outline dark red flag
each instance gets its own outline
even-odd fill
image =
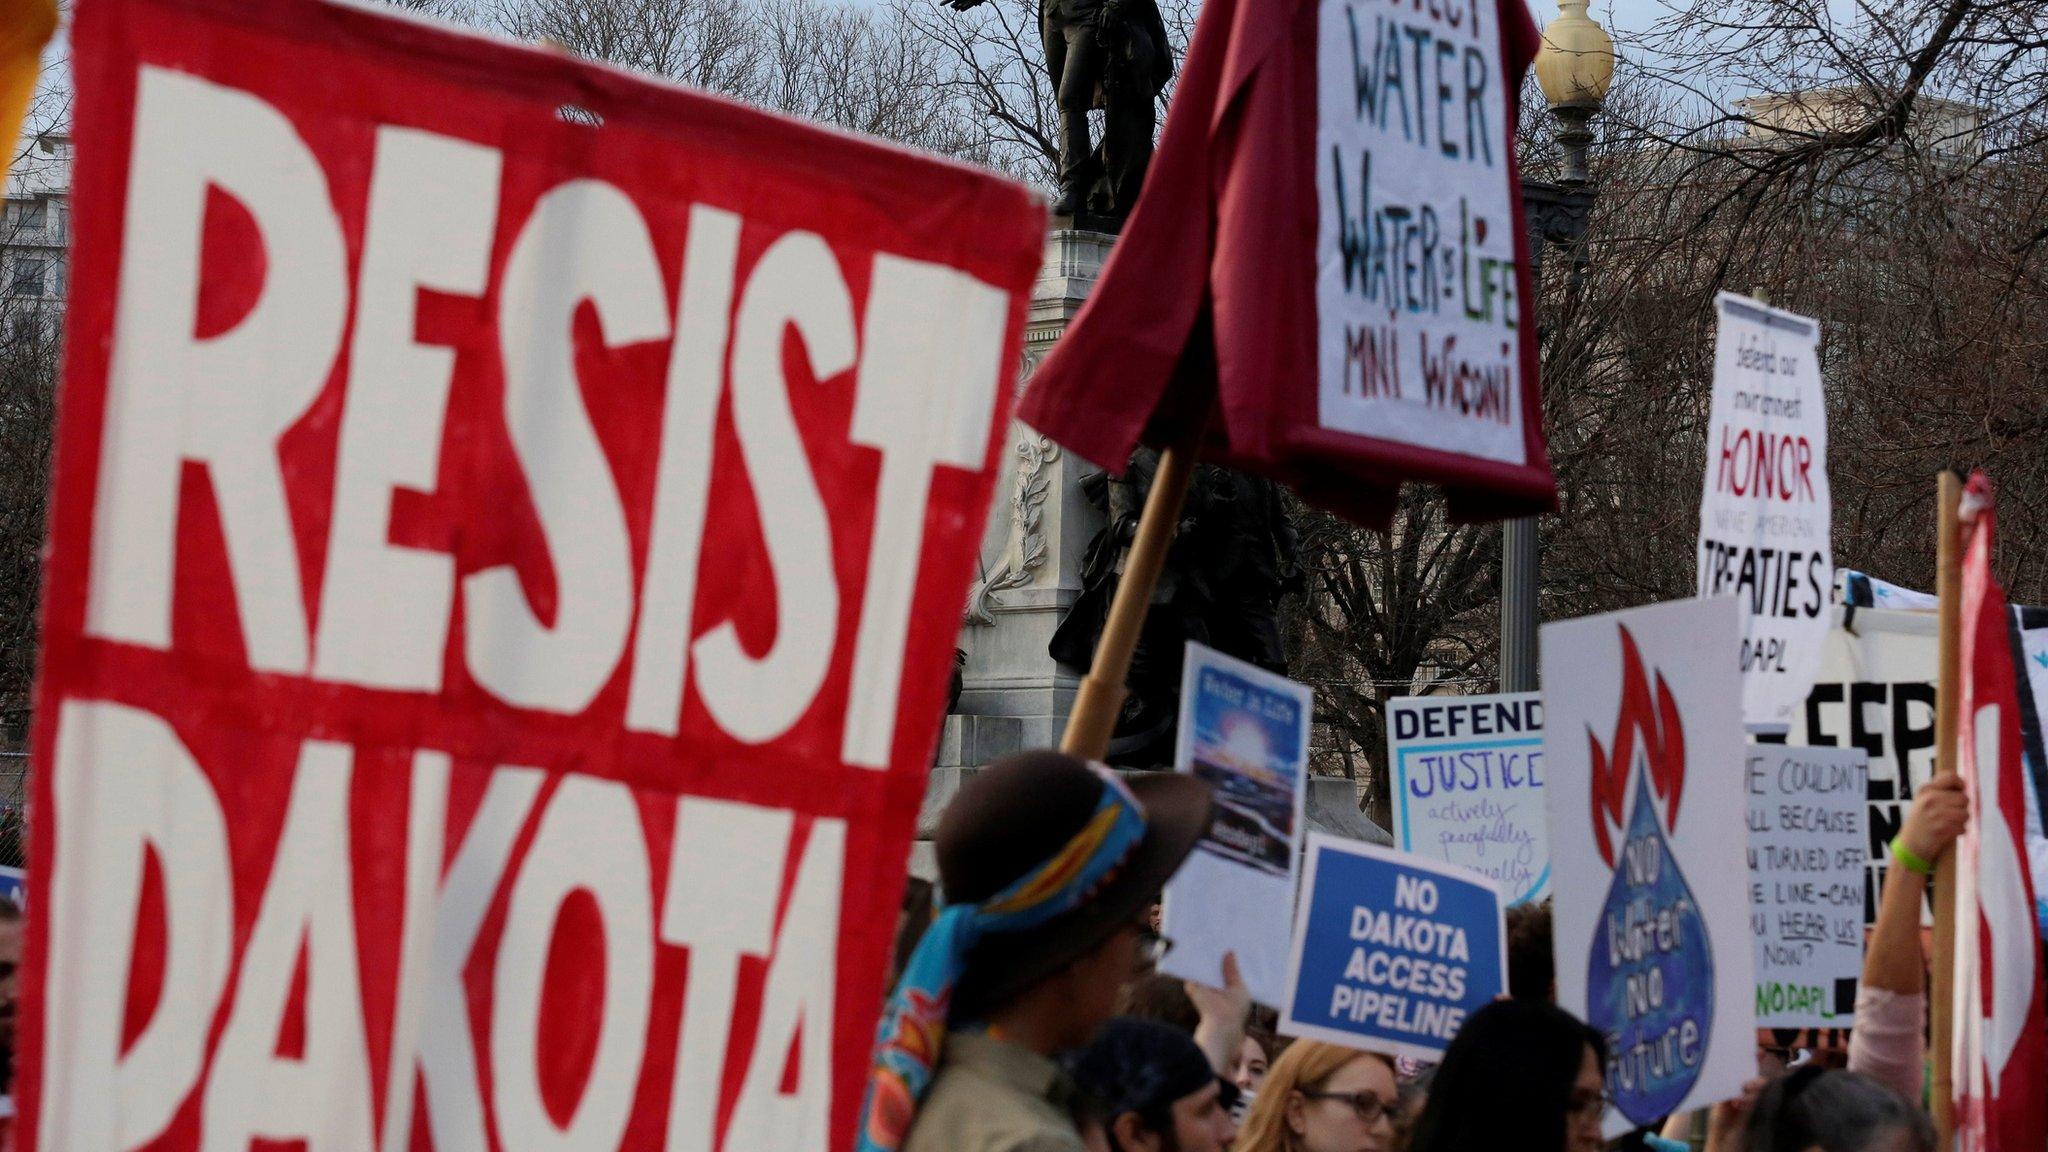
[[[1521,0],[1211,0],[1204,8],[1144,192],[1089,301],[1032,382],[1019,414],[1035,428],[1089,459],[1119,471],[1139,439],[1159,440],[1213,410],[1205,456],[1292,484],[1306,499],[1367,523],[1385,524],[1402,481],[1443,485],[1455,517],[1474,521],[1552,509],[1556,499],[1542,432],[1528,255],[1512,145],[1519,83],[1539,40]]]
[[[1971,478],[1963,501],[1966,539],[1962,576],[1959,730],[1956,735],[1960,767],[1969,790],[1971,819],[1953,854],[1957,865],[1953,1072],[1956,1129],[1964,1152],[2036,1152],[2048,1144],[2048,1030],[2044,1009],[2043,955],[2034,920],[2034,887],[2026,851],[2026,784],[2019,729],[2020,711],[2004,593],[1989,570],[1996,526],[1990,482],[1981,472]]]

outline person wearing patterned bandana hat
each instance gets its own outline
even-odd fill
[[[1055,752],[1034,750],[1001,758],[960,786],[934,838],[944,904],[909,960],[881,1020],[857,1138],[857,1152],[1084,1152],[1072,1113],[1075,1089],[1051,1055],[1084,1046],[1114,1014],[1117,991],[1144,959],[1156,959],[1166,945],[1150,926],[1150,906],[1210,824],[1211,800],[1207,784],[1188,775],[1160,774],[1125,780],[1103,767]]]

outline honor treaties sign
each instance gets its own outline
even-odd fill
[[[1831,500],[1827,472],[1827,423],[1815,321],[1723,292],[1717,299],[1719,318],[1698,550],[1697,586],[1700,597],[1735,595],[1743,605],[1742,671],[1744,720],[1753,730],[1785,733],[1813,685],[1828,631],[1831,588]]]

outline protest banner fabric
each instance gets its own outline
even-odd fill
[[[1500,892],[1491,880],[1476,872],[1316,832],[1308,838],[1293,937],[1288,993],[1280,1030],[1284,1034],[1428,1061],[1438,1060],[1467,1017],[1506,992],[1506,945]]]
[[[2028,779],[2026,848],[2033,875],[2048,874],[2048,833],[2044,833],[2041,811],[2044,796],[2048,796],[2048,751],[2044,751],[2041,716],[2048,711],[2048,608],[2011,605],[2011,651],[2018,673],[2022,746]],[[1852,610],[1842,611],[1823,658],[1823,666],[1808,705],[1814,705],[1824,686],[1834,684],[1842,662],[1837,655],[1846,644],[1854,644],[1864,629],[1856,609],[1872,607],[1933,611],[1938,601],[1933,596],[1850,571],[1843,572],[1842,602]],[[1916,626],[1927,636],[1924,657],[1926,685],[1914,691],[1925,694],[1927,723],[1931,725],[1935,652],[1931,622]],[[1882,850],[1889,837],[1872,836],[1873,870],[1867,918],[1874,920],[1878,871],[1884,864]],[[2048,940],[2048,890],[2036,886],[2036,916],[2043,938]],[[1877,620],[1913,621],[1910,615],[1885,613]],[[1889,798],[1893,793],[1889,784],[1873,784]],[[1838,685],[1830,689],[1832,700],[1842,701]],[[1923,770],[1909,781],[1915,785],[1927,775]],[[1920,764],[1931,772],[1931,756]]]
[[[1938,598],[1933,594],[1907,588],[1852,569],[1836,570],[1839,577],[1839,602],[1845,605],[1893,610],[1934,612],[1938,609]]]
[[[89,0],[76,8],[77,226],[35,733],[30,935],[21,1046],[22,1147],[570,1148],[846,1148],[854,1130],[912,831],[952,656],[952,635],[989,499],[1043,216],[1028,191],[993,176],[542,51],[316,0]]]
[[[1867,758],[1860,750],[1752,745],[1746,769],[1751,930],[1755,937],[1756,1011],[1760,1028],[1841,1028],[1850,1024],[1863,958],[1866,848],[1862,829],[1867,810]]]
[[[1549,830],[1555,892],[1554,925],[1558,1002],[1608,1036],[1608,1135],[1733,1096],[1754,1073],[1754,967],[1743,843],[1745,759],[1736,650],[1740,635],[1739,606],[1730,598],[1679,601],[1545,625],[1541,640]]]
[[[1395,801],[1395,841],[1401,850],[1473,869],[1493,879],[1510,905],[1542,900],[1550,895],[1542,752],[1542,706],[1539,692],[1475,696],[1396,697],[1388,702],[1388,759]]]
[[[1285,996],[1297,865],[1303,827],[1304,777],[1313,706],[1311,688],[1190,641],[1186,648],[1174,768],[1208,781],[1215,797],[1214,823],[1166,887],[1162,931],[1176,943],[1158,965],[1163,972],[1220,988],[1223,953],[1234,952],[1247,987],[1258,1002],[1278,1006]]]
[[[1831,500],[1826,468],[1826,410],[1818,360],[1818,325],[1813,320],[1721,292],[1698,548],[1697,587],[1700,597],[1735,595],[1745,606],[1741,659],[1744,722],[1756,731],[1783,732],[1813,683],[1826,633],[1831,589]]]
[[[1956,707],[1958,768],[1969,792],[1971,818],[1951,855],[1956,872],[1953,1038],[1954,1118],[1959,1147],[1968,1152],[2014,1152],[2048,1145],[2048,1097],[2041,1089],[2048,1076],[2048,990],[2041,943],[2034,922],[2034,885],[2025,851],[2026,789],[2019,731],[2019,696],[2009,637],[2010,620],[2003,591],[1990,572],[1996,520],[1990,485],[1981,472],[1968,482],[1961,511],[1965,541],[1962,569],[1960,681]]]
[[[1935,677],[1938,654],[1937,624],[1932,614],[1866,608],[1836,609],[1814,684],[1803,707],[1794,713],[1785,743],[1798,746],[1856,748],[1867,756],[1865,922],[1873,924],[1884,871],[1891,865],[1887,846],[1900,830],[1914,790],[1933,776],[1935,753]]]
[[[1208,0],[1202,8],[1148,180],[1089,300],[1035,375],[1018,413],[1030,425],[1080,455],[1118,473],[1141,438],[1160,443],[1210,419],[1205,457],[1288,483],[1309,502],[1384,528],[1405,480],[1441,484],[1457,521],[1533,514],[1556,505],[1542,427],[1529,256],[1513,148],[1520,82],[1540,39],[1520,0],[1465,0],[1399,9],[1352,0]]]
[[[2012,608],[2012,636],[2025,744],[2023,750],[2037,768],[2048,769],[2048,607],[2017,607]]]
[[[2012,606],[2012,642],[2017,677],[2022,747],[2028,785],[2027,792],[2026,850],[2032,876],[2048,878],[2048,831],[2044,831],[2043,806],[2048,799],[2048,736],[2044,736],[2044,717],[2048,717],[2048,607]],[[2048,940],[2048,884],[2035,883],[2036,920],[2043,940]]]

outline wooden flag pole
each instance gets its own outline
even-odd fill
[[[1127,691],[1126,679],[1140,632],[1184,506],[1203,429],[1198,422],[1163,449],[1088,675],[1081,682],[1061,743],[1062,752],[1085,759],[1100,760],[1105,754]]]
[[[1962,487],[1960,477],[1946,470],[1938,476],[1937,588],[1939,629],[1935,775],[1956,773],[1960,645],[1961,556],[1959,509]],[[1932,969],[1929,994],[1930,1028],[1929,1054],[1933,1068],[1931,1100],[1939,1150],[1951,1149],[1954,1130],[1952,1029],[1955,928],[1955,874],[1949,863],[1953,845],[1935,860]]]

